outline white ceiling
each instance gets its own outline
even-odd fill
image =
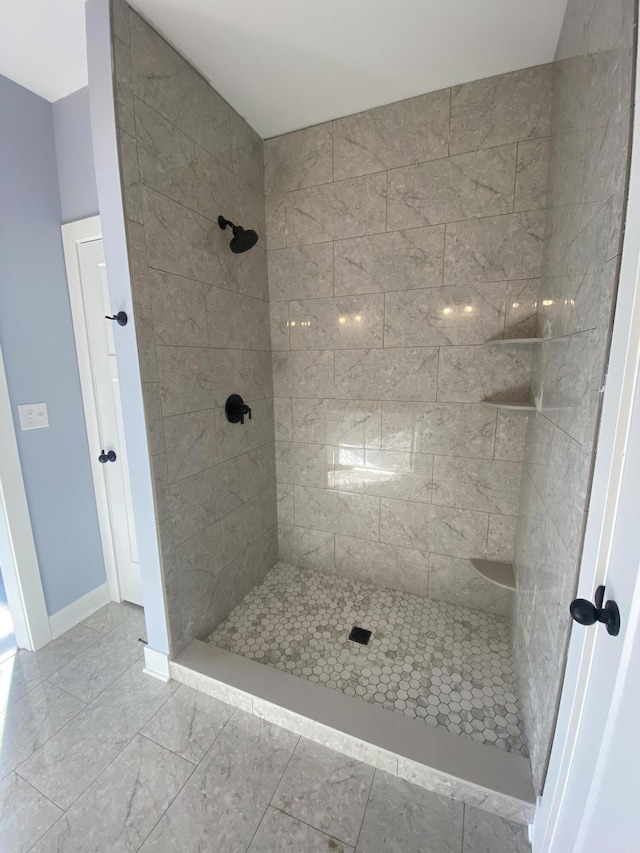
[[[207,78],[264,138],[447,86],[550,61],[554,55],[567,0],[242,0],[132,0],[131,5],[159,29]],[[83,0],[2,0],[0,7],[0,72],[53,101],[86,84]]]

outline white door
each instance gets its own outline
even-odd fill
[[[120,327],[116,322],[105,318],[116,313],[110,303],[102,239],[96,231],[99,225],[99,217],[62,227],[82,390],[99,522],[110,592],[114,600],[124,600],[143,605],[140,572],[133,515],[114,341]],[[115,461],[99,461],[111,452],[115,453]]]

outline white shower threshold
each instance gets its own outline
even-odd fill
[[[438,727],[432,727],[295,676],[222,649],[210,643],[195,640],[170,663],[170,674],[173,679],[314,741],[441,794],[482,808],[523,824],[531,823],[535,809],[535,797],[528,760],[522,756],[464,738]]]

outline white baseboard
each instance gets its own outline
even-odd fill
[[[108,584],[104,583],[64,608],[49,616],[49,621],[52,637],[54,639],[64,634],[107,604],[111,601]]]
[[[171,679],[169,668],[169,655],[153,649],[145,645],[144,652],[145,665],[143,672],[148,675],[158,679],[164,682],[169,682]]]

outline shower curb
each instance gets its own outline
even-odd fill
[[[525,758],[401,716],[357,699],[224,650],[212,644],[195,640],[169,664],[173,679],[316,742],[435,792],[523,824],[531,824],[535,811],[535,797],[529,764]]]

